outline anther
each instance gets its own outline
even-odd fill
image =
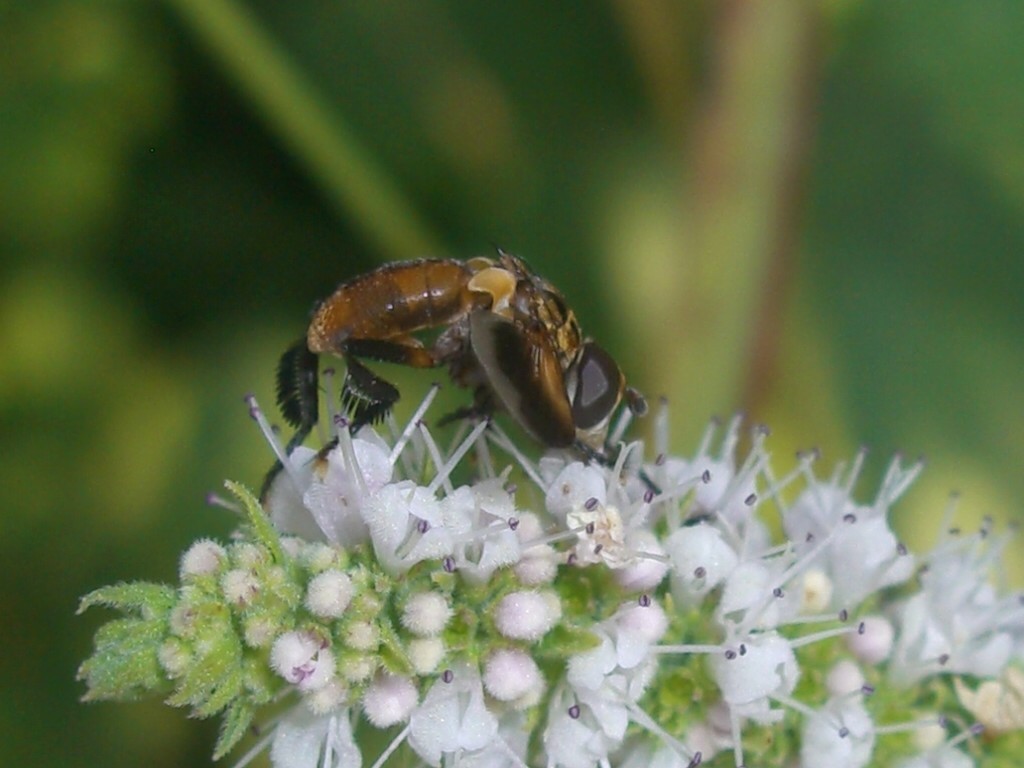
[[[443,561],[443,565],[444,569],[447,573],[454,573],[456,569],[456,565],[454,559],[450,556],[446,556]]]
[[[651,603],[651,599],[649,595],[643,594],[638,597],[638,602],[641,607],[649,607]]]
[[[450,669],[446,669],[442,674],[441,678],[444,683],[449,684],[453,681],[454,677],[454,672]]]
[[[751,492],[744,500],[744,504],[749,507],[753,506],[757,500],[757,495]]]
[[[709,470],[705,469],[701,476],[702,483],[708,484],[711,480],[711,474]]]
[[[569,707],[568,712],[569,717],[575,720],[580,718],[581,711],[579,705],[575,704]]]
[[[595,497],[589,497],[585,503],[584,506],[587,511],[594,511],[599,505],[599,500]],[[588,531],[588,533],[592,533],[592,531]]]

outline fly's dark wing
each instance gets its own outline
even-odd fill
[[[491,312],[479,311],[470,316],[470,346],[496,399],[511,416],[538,441],[550,447],[568,447],[575,441],[575,428],[569,401],[566,394],[564,377],[557,357],[546,336],[541,331],[531,332],[511,320]]]

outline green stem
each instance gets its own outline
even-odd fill
[[[235,82],[288,149],[295,154],[337,207],[386,257],[400,258],[441,252],[437,239],[408,200],[359,143],[341,117],[327,108],[328,98],[317,91],[248,9],[234,0],[167,0]]]

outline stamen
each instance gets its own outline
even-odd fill
[[[859,627],[850,627],[848,626],[825,630],[798,638],[789,641],[790,647],[794,649],[830,638],[845,635],[853,634],[858,632]]]
[[[500,447],[517,461],[527,475],[541,491],[547,492],[547,486],[542,479],[537,470],[500,427],[496,422],[490,422],[491,429],[486,432],[487,437]]]
[[[439,479],[444,487],[446,495],[450,495],[454,493],[454,488],[448,475],[441,473],[441,469],[444,465],[444,460],[437,445],[424,422],[421,421],[417,426],[420,435],[423,440],[434,466],[436,474],[435,481]],[[429,489],[432,495],[436,492],[436,486],[432,483]]]
[[[302,486],[295,467],[287,454],[276,433],[272,428],[259,406],[255,396],[250,394],[245,397],[245,401],[249,407],[250,416],[256,421],[266,441],[270,446],[274,454],[293,483],[297,491],[302,492]]]
[[[212,492],[205,495],[205,501],[207,505],[225,509],[237,514],[245,514],[241,506],[222,497]]]
[[[337,401],[334,385],[335,368],[327,367],[321,373],[321,380],[324,384],[325,398],[325,402],[327,409],[328,422],[333,428],[330,440],[339,437],[336,427],[336,419],[339,412],[334,408]],[[328,442],[323,440],[323,436],[321,431],[321,438],[322,442]]]
[[[400,436],[394,445],[389,456],[389,463],[393,466],[420,423],[427,410],[435,398],[441,386],[434,382],[428,390],[420,405],[407,423]]]
[[[439,470],[437,474],[428,487],[428,491],[432,494],[436,493],[439,486],[443,483],[449,495],[454,492],[450,479],[451,473],[465,455],[474,445],[477,439],[488,427],[488,421],[480,421],[462,443],[449,458],[447,462]]]
[[[391,756],[406,740],[411,730],[411,725],[406,725],[404,729],[396,736],[373,764],[370,768],[381,768]],[[333,764],[333,760],[329,760],[328,756],[325,756],[325,764]]]
[[[355,479],[358,491],[362,495],[366,495],[367,489],[364,476],[355,454],[353,440],[347,419],[339,416],[335,420],[338,427],[338,441],[348,474]]]

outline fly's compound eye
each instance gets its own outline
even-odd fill
[[[574,423],[577,429],[588,430],[599,426],[608,419],[620,401],[624,385],[624,377],[619,367],[609,354],[592,342],[587,342],[583,347],[576,369],[576,386],[572,403],[572,412]]]

